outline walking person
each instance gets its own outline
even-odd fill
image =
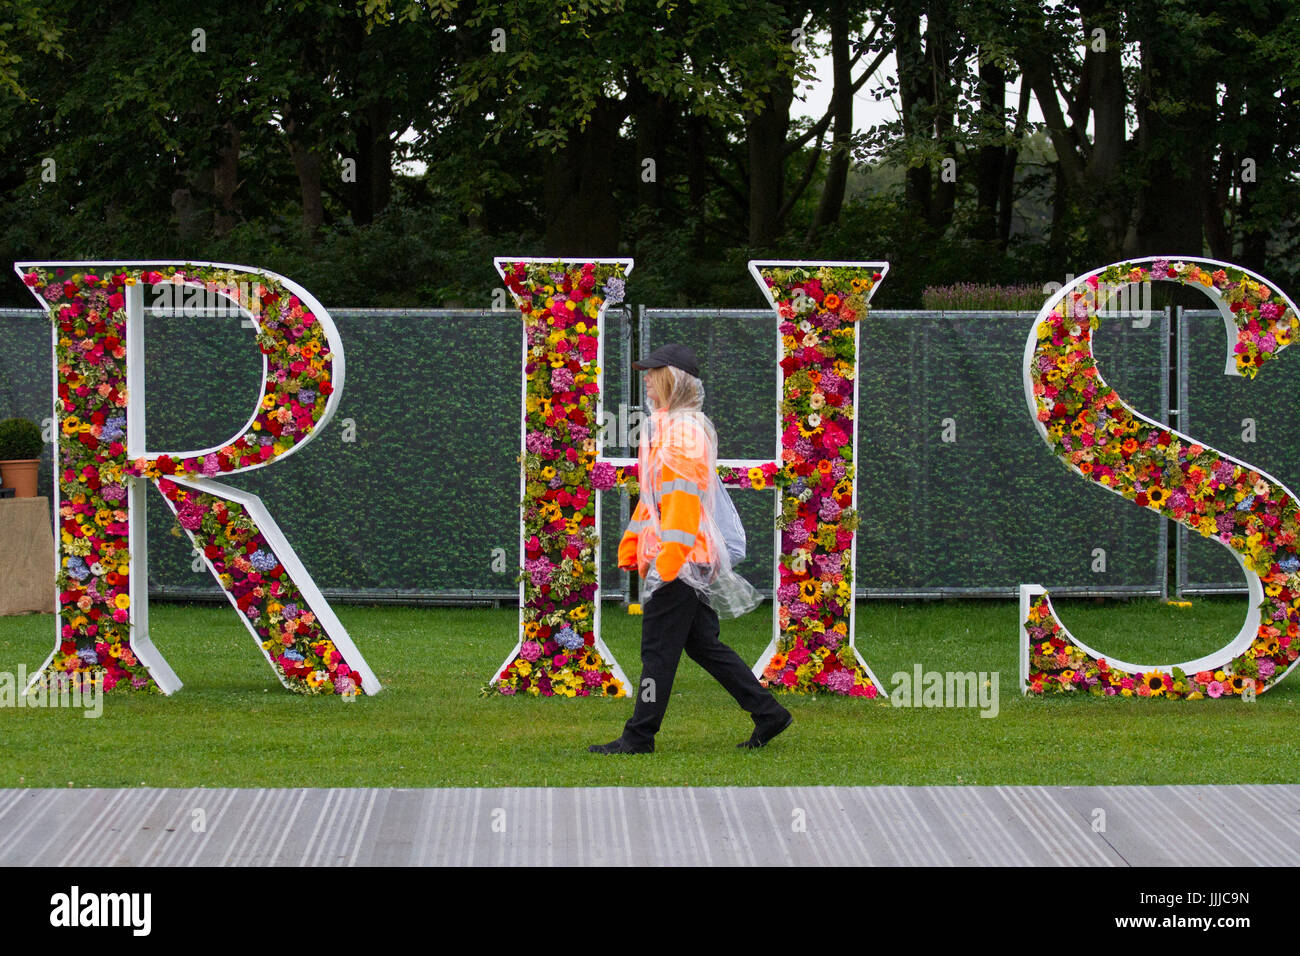
[[[733,618],[750,611],[762,601],[757,591],[734,571],[726,539],[740,536],[739,553],[743,554],[743,531],[716,475],[717,441],[715,428],[702,411],[703,387],[694,351],[677,343],[658,348],[632,366],[645,372],[646,396],[653,413],[642,429],[638,456],[641,497],[619,547],[619,567],[640,573],[642,606],[642,672],[633,712],[618,740],[587,748],[599,754],[651,753],[666,711],[682,651],[715,678],[754,720],[753,734],[738,747],[760,748],[791,725],[793,717],[757,679],[736,652],[720,641],[720,618]]]

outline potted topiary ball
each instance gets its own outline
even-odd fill
[[[24,498],[36,497],[39,461],[44,445],[40,427],[29,419],[11,418],[0,422],[0,481],[4,486],[15,488],[15,497]]]

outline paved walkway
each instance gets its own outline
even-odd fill
[[[394,789],[170,789],[0,790],[0,865],[155,866],[676,865],[1179,866],[1293,865],[1300,856],[1300,785],[1140,787],[914,787]]]

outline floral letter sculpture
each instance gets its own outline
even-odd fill
[[[1221,261],[1145,258],[1096,270],[1071,282],[1048,301],[1029,336],[1024,358],[1024,384],[1029,407],[1041,436],[1070,471],[1225,545],[1243,567],[1250,593],[1250,613],[1240,633],[1222,649],[1181,665],[1138,665],[1107,659],[1074,637],[1058,620],[1044,587],[1022,584],[1020,592],[1021,683],[1026,693],[1082,692],[1100,696],[1136,696],[1182,699],[1218,698],[1266,691],[1297,665],[1300,629],[1300,516],[1295,495],[1278,480],[1254,467],[1143,416],[1126,404],[1101,378],[1091,345],[1107,304],[1125,285],[1168,280],[1204,290],[1222,312],[1228,336],[1226,374],[1252,377],[1300,332],[1294,304],[1254,273]]]
[[[144,513],[147,482],[155,484],[286,688],[301,693],[352,696],[381,687],[259,498],[212,478],[265,466],[303,447],[331,418],[341,395],[344,368],[341,341],[328,314],[304,288],[272,272],[213,263],[29,262],[15,265],[19,276],[48,311],[53,324],[56,438],[54,453],[57,530],[57,634],[55,648],[32,682],[101,682],[104,690],[176,692],[182,683],[151,642],[148,628],[147,553]],[[143,360],[145,310],[207,308],[210,303],[229,316],[251,319],[263,360],[261,392],[252,415],[240,433],[220,445],[197,451],[146,451]]]

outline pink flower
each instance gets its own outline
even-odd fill
[[[525,641],[522,645],[520,651],[519,656],[530,663],[536,661],[541,655],[541,648],[536,641]]]
[[[1222,683],[1218,681],[1212,681],[1208,686],[1206,690],[1207,696],[1214,698],[1218,698],[1222,696],[1224,688]]]

